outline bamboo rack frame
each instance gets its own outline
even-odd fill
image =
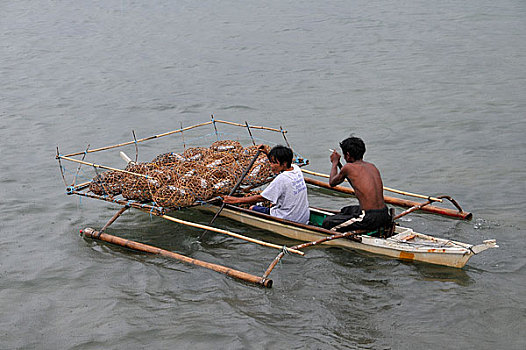
[[[143,174],[135,173],[120,169],[106,166],[98,164],[87,162],[80,160],[75,159],[68,156],[58,155],[58,159],[64,159],[73,162],[78,163],[82,165],[86,165],[91,166],[95,168],[99,168],[109,170],[116,171],[141,177],[149,178],[148,177],[148,176]]]
[[[213,119],[213,120],[201,123],[183,128],[181,128],[163,133],[154,135],[136,140],[126,142],[117,144],[84,151],[76,152],[64,155],[60,155],[60,158],[66,159],[66,157],[71,157],[83,154],[97,152],[129,145],[136,144],[155,139],[170,135],[184,132],[195,128],[204,126],[216,123],[220,123],[240,127],[247,128],[248,125],[250,129],[255,129],[266,130],[280,133],[284,134],[288,132],[285,130],[261,126],[250,125],[246,124],[242,124],[223,120]]]
[[[55,157],[58,161],[62,177],[66,186],[67,193],[89,185],[91,181],[80,184],[76,184],[77,177],[82,165],[93,167],[97,173],[97,169],[104,169],[141,177],[148,178],[147,175],[131,172],[121,169],[91,162],[83,161],[88,153],[93,153],[125,146],[135,144],[136,150],[136,158],[138,152],[137,147],[138,143],[160,138],[170,135],[180,133],[183,137],[184,144],[184,132],[193,129],[209,125],[213,125],[217,135],[216,123],[218,123],[247,129],[253,144],[255,144],[251,129],[266,130],[281,134],[287,144],[288,144],[285,134],[288,132],[281,127],[280,129],[254,125],[250,125],[246,120],[244,124],[216,119],[212,115],[210,121],[200,123],[183,128],[182,126],[178,129],[154,135],[137,140],[133,130],[133,140],[113,145],[92,149],[88,146],[86,150],[67,154],[61,154],[57,145],[57,153]],[[79,164],[76,175],[72,184],[68,186],[64,173],[64,168],[60,160],[64,160]],[[71,157],[82,155],[82,159],[76,159]]]

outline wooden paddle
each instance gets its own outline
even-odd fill
[[[262,146],[257,151],[255,155],[249,164],[243,172],[241,176],[238,180],[234,187],[233,187],[228,195],[230,196],[234,194],[237,190],[248,173],[263,150]],[[214,216],[210,222],[209,225],[211,225],[219,215],[225,206],[226,204],[223,202],[219,209]],[[206,229],[199,238],[200,242],[204,237],[208,231]]]

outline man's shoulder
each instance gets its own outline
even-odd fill
[[[366,167],[367,168],[376,168],[376,167],[373,163],[366,161],[362,160],[358,162],[349,163],[345,164],[342,169],[346,169],[344,168],[351,169],[358,169]]]

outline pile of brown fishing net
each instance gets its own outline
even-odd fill
[[[202,147],[188,148],[182,154],[174,153],[161,154],[148,163],[131,163],[124,169],[129,173],[110,171],[97,175],[90,184],[90,189],[94,194],[115,196],[121,194],[125,199],[147,202],[153,201],[160,206],[171,208],[177,208],[191,205],[197,201],[205,201],[216,196],[229,193],[257,153],[257,146],[243,147],[239,142],[230,140],[216,141],[208,148]],[[272,175],[270,165],[266,155],[262,151],[242,182],[242,186],[254,188],[266,183]],[[271,147],[265,146],[268,151]]]

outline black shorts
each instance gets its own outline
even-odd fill
[[[341,209],[340,213],[326,217],[322,223],[322,227],[328,229],[338,232],[345,232],[357,230],[366,230],[370,231],[388,226],[391,220],[387,207],[382,209],[368,210],[361,210],[360,206],[349,206]]]

